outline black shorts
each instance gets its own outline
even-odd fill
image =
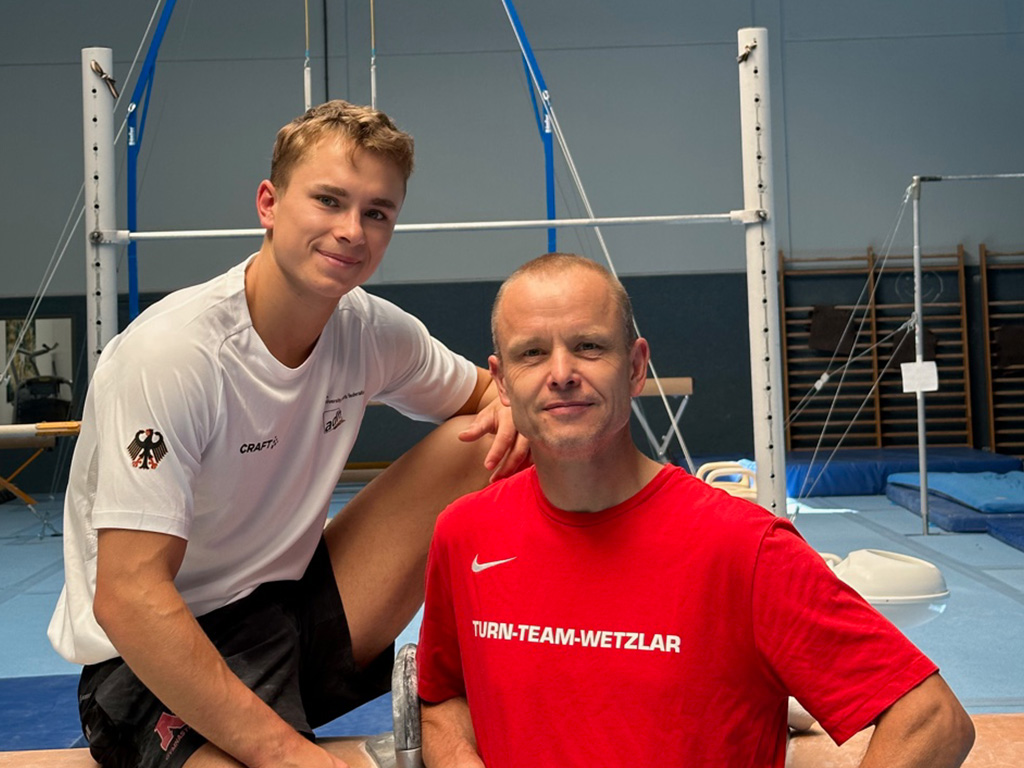
[[[388,691],[395,648],[388,648],[365,669],[359,669],[353,659],[350,635],[327,550],[322,539],[303,577],[298,581],[265,583],[245,598],[198,618],[198,622],[225,659],[230,669],[252,690],[298,731],[313,740],[313,729]],[[93,758],[103,766],[181,766],[207,740],[175,716],[139,680],[120,658],[84,667],[79,686],[79,708],[84,731]]]

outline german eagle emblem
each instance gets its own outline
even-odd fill
[[[132,460],[132,466],[141,469],[155,469],[159,463],[168,451],[161,432],[151,429],[144,429],[137,432],[134,438],[126,448]]]

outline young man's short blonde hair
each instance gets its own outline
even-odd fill
[[[508,286],[521,277],[538,275],[547,276],[560,274],[576,269],[583,269],[600,275],[606,282],[619,310],[621,327],[627,348],[631,348],[638,337],[630,298],[624,287],[615,275],[601,265],[585,257],[576,254],[558,253],[548,253],[528,261],[512,273],[500,286],[492,308],[491,321],[492,342],[495,356],[501,357],[497,324],[499,308]]]
[[[409,134],[400,130],[386,114],[370,107],[354,105],[342,100],[332,100],[310,109],[281,128],[277,134],[272,157],[270,181],[277,188],[284,189],[288,184],[292,170],[310,149],[326,137],[344,138],[351,142],[353,150],[367,151],[392,162],[399,169],[406,183],[413,172],[414,141]]]

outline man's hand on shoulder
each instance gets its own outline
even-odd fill
[[[529,443],[518,431],[513,422],[510,408],[503,406],[499,399],[495,398],[478,413],[470,426],[459,434],[459,439],[468,442],[479,439],[488,434],[494,434],[494,440],[484,462],[486,468],[492,471],[491,482],[511,475],[529,465]]]
[[[509,407],[503,404],[497,394],[497,385],[491,380],[489,372],[478,368],[478,382],[474,394],[459,414],[477,413],[471,425],[459,434],[459,439],[466,442],[472,442],[493,433],[494,440],[485,458],[485,468],[492,471],[490,482],[507,477],[528,466],[530,462],[530,450],[528,441],[517,430]]]

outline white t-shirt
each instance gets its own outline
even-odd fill
[[[65,502],[64,533],[65,584],[47,633],[56,650],[69,661],[90,665],[118,655],[91,611],[96,581],[97,529],[120,528],[167,533],[189,541],[175,584],[197,617],[241,598],[266,581],[297,579],[302,575],[321,536],[331,495],[354,443],[368,401],[381,401],[414,418],[439,421],[451,415],[468,400],[477,379],[475,366],[431,337],[421,322],[390,303],[356,288],[343,297],[309,357],[293,370],[273,358],[253,328],[243,290],[246,262],[205,284],[175,292],[149,309],[105,347],[89,389]]]

